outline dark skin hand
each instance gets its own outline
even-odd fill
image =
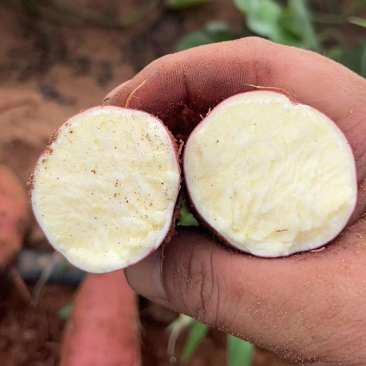
[[[130,93],[146,79],[151,78],[131,97],[129,107],[147,111],[165,120],[180,113],[185,105],[203,114],[229,96],[254,89],[249,84],[286,90],[296,102],[310,105],[329,116],[345,134],[351,144],[356,160],[359,190],[357,207],[347,228],[322,251],[299,254],[284,258],[270,259],[259,258],[231,251],[199,231],[187,230],[178,231],[170,243],[138,264],[128,268],[126,272],[130,285],[140,294],[154,301],[277,353],[281,356],[298,362],[320,365],[366,365],[366,221],[363,216],[366,209],[366,80],[333,61],[314,53],[279,45],[257,38],[247,38],[242,40],[206,46],[163,57],[149,65],[130,81],[117,88],[106,97],[105,104],[125,106]]]

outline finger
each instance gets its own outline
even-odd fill
[[[144,85],[137,90],[130,101],[130,107],[141,109],[163,118],[179,113],[184,105],[204,112],[231,95],[253,89],[250,85],[266,86],[286,90],[296,101],[310,105],[324,112],[340,126],[347,134],[357,151],[363,153],[363,142],[366,130],[365,124],[366,98],[366,81],[362,78],[341,65],[315,53],[291,47],[282,46],[259,38],[245,38],[240,40],[205,46],[166,56],[150,64],[126,85],[110,96],[108,104],[124,106],[131,93],[147,79]]]
[[[126,81],[114,88],[111,92],[107,94],[103,101],[103,103],[107,103],[113,96],[119,93],[122,89],[123,88],[131,81],[129,80]]]
[[[191,316],[203,322],[297,361],[341,362],[348,357],[358,357],[363,341],[357,344],[357,340],[365,326],[363,298],[366,294],[364,283],[366,272],[364,264],[366,254],[357,236],[360,232],[360,228],[350,228],[338,244],[328,247],[322,252],[305,254],[279,259],[266,259],[237,254],[211,242],[206,236],[192,231],[181,232],[164,249],[161,262],[157,253],[149,257],[144,261],[125,270],[130,284],[138,293],[177,311]],[[346,334],[351,334],[355,339],[346,338]],[[342,249],[344,242],[348,245],[348,249]]]
[[[326,114],[338,124],[350,142],[356,159],[359,188],[359,197],[357,206],[350,222],[354,224],[366,209],[366,148],[364,142],[366,135],[366,80],[357,75],[341,65],[315,53],[291,47],[282,46],[259,38],[245,38],[240,40],[205,46],[163,57],[149,65],[126,85],[119,87],[105,103],[124,107],[128,98],[130,107],[144,110],[165,119],[180,112],[185,105],[193,109],[204,112],[229,96],[252,89],[251,85],[267,86],[285,90],[298,102],[310,105]]]

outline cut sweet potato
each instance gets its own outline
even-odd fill
[[[294,253],[317,248],[331,241],[346,225],[355,207],[357,195],[355,163],[352,151],[344,135],[329,118],[311,107],[294,103],[282,94],[270,91],[255,91],[234,96],[222,102],[197,126],[188,139],[183,158],[185,182],[192,205],[204,223],[225,242],[245,252],[264,257],[285,256]]]

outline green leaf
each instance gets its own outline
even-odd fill
[[[289,0],[288,7],[293,13],[294,17],[294,24],[296,24],[297,28],[305,46],[313,50],[320,52],[321,48],[319,40],[313,26],[311,19],[310,12],[308,11],[307,0]]]
[[[361,56],[360,65],[360,75],[365,78],[366,78],[366,43],[364,43],[363,51]]]
[[[276,42],[280,42],[281,38],[281,29],[279,24],[279,20],[282,13],[282,7],[277,3],[271,0],[261,0],[257,2],[256,9],[250,12],[248,12],[246,20],[247,26],[251,31],[259,35],[267,37]]]
[[[180,217],[178,222],[178,226],[199,226],[198,222],[190,212],[185,204],[183,204],[180,214]]]
[[[216,42],[221,42],[228,41],[240,38],[236,33],[232,31],[228,25],[224,22],[218,21],[211,21],[206,24],[205,29],[208,36]]]
[[[197,31],[199,32],[193,32],[183,37],[179,42],[177,46],[178,50],[180,51],[185,50],[203,45],[209,44],[214,42],[209,36],[202,32]]]
[[[320,43],[313,26],[307,6],[307,0],[288,0],[288,6],[284,8],[277,2],[273,0],[234,0],[234,3],[241,12],[246,15],[246,25],[251,31],[261,36],[266,37],[277,43],[320,51]]]
[[[298,40],[301,40],[301,29],[299,29],[298,25],[295,20],[294,10],[287,8],[286,7],[283,11],[279,20],[281,27],[286,33],[290,34],[295,38]]]
[[[366,29],[366,19],[361,18],[357,17],[350,17],[349,19],[348,17],[348,22],[352,24],[359,25],[357,26],[365,27]]]
[[[333,60],[338,62],[342,55],[343,55],[344,51],[342,47],[338,46],[334,46],[325,52],[325,56]]]
[[[229,26],[224,22],[216,21],[212,21],[207,23],[204,30],[190,33],[181,39],[177,46],[178,50],[184,50],[195,47],[207,44],[233,40],[241,37],[231,30]]]
[[[182,363],[183,362],[187,362],[190,358],[200,343],[204,338],[207,334],[210,328],[208,326],[195,321],[193,324],[188,336],[181,358]]]
[[[359,44],[356,48],[350,49],[345,49],[339,58],[339,62],[353,71],[366,78],[366,42],[364,41]]]
[[[184,9],[198,6],[209,2],[213,0],[169,0],[167,4],[167,7],[171,9]]]
[[[67,304],[60,309],[57,314],[58,318],[62,320],[68,320],[71,314],[72,308],[72,304],[70,303],[68,304]]]
[[[257,10],[258,9],[259,1],[260,0],[234,0],[234,4],[237,8],[239,10],[244,14],[251,14]]]
[[[254,347],[252,344],[230,335],[227,335],[227,346],[228,366],[250,366],[252,362]]]

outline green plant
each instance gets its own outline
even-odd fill
[[[201,5],[209,2],[213,0],[169,0],[167,3],[168,8],[175,9],[185,9]]]
[[[224,22],[214,21],[209,21],[205,26],[203,30],[190,33],[184,37],[180,40],[177,46],[178,50],[184,50],[202,45],[221,42],[228,41],[240,38],[240,35],[233,30]]]
[[[250,366],[252,363],[253,354],[254,350],[254,346],[248,342],[230,335],[227,335],[227,358],[228,358],[227,362],[228,366]]]
[[[175,344],[177,339],[184,330],[188,329],[188,333],[186,341],[180,360],[183,363],[188,362],[200,344],[210,331],[210,327],[197,321],[192,318],[182,314],[180,314],[178,318],[169,325],[167,329],[170,333],[168,348],[168,356],[172,362],[176,362],[175,349]],[[254,346],[247,342],[231,335],[227,335],[227,366],[250,366],[253,358]]]
[[[183,204],[180,214],[180,216],[179,220],[177,224],[179,226],[197,226],[199,225],[197,221],[187,208],[186,204]]]
[[[57,313],[58,318],[65,321],[69,319],[71,314],[72,308],[72,303],[67,303],[69,304],[64,305]]]
[[[352,24],[361,27],[366,28],[366,20],[356,15],[366,7],[366,0],[355,0],[343,14],[338,1],[327,1],[328,10],[335,13],[317,13],[311,10],[307,0],[287,0],[286,5],[277,0],[233,0],[234,6],[245,16],[245,28],[241,31],[233,30],[227,23],[212,21],[208,22],[203,29],[192,32],[183,37],[177,44],[178,50],[183,50],[202,45],[241,38],[251,34],[258,35],[282,44],[306,49],[310,49],[320,53],[324,53],[329,57],[345,65],[362,76],[366,78],[366,59],[365,42],[361,42],[357,47],[351,49],[346,46],[347,42],[339,28],[340,25]],[[199,5],[199,1],[191,0],[195,5]],[[326,46],[330,42],[331,46]]]
[[[348,21],[353,24],[366,28],[366,19],[358,18],[360,17],[356,17],[352,16],[354,17],[349,17]]]
[[[289,0],[286,7],[273,0],[233,0],[236,7],[245,17],[246,27],[253,33],[270,39],[275,42],[320,51],[320,44],[312,23],[306,0]],[[230,40],[239,38],[246,34],[239,34],[231,29],[228,25],[222,22],[216,22],[212,21],[207,23],[204,29],[200,31],[193,32],[185,36],[178,44],[178,49],[182,50],[206,44]]]
[[[363,41],[356,47],[352,49],[347,48],[337,47],[333,48],[328,56],[329,57],[339,62],[353,71],[366,78],[366,41]]]
[[[188,335],[187,339],[181,358],[182,362],[188,362],[191,357],[201,341],[202,341],[209,331],[210,327],[204,324],[202,324],[194,320],[191,324],[191,328]]]
[[[302,48],[308,48],[316,51],[320,51],[320,45],[312,23],[306,0],[289,0],[286,7],[273,0],[234,0],[234,4],[246,17],[246,25],[251,31],[261,36],[267,37],[275,42],[287,45],[296,46]]]

